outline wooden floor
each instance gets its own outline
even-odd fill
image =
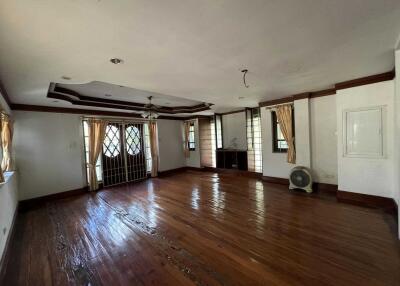
[[[388,285],[400,285],[400,244],[396,237],[396,223],[394,217],[381,211],[336,202],[333,197],[289,192],[287,187],[265,183],[253,178],[239,177],[232,174],[217,174],[204,172],[188,171],[183,173],[130,185],[117,187],[95,193],[52,202],[35,209],[20,213],[17,220],[15,237],[12,243],[12,255],[8,265],[4,285],[207,285]]]

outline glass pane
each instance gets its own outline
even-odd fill
[[[106,134],[103,145],[103,150],[105,150],[104,155],[108,157],[114,157],[119,155],[120,153],[120,135],[119,128],[113,125],[108,125],[106,129]]]
[[[88,124],[87,121],[83,121],[84,135],[84,136],[88,136],[89,134],[88,128]]]
[[[285,141],[278,141],[278,148],[283,149],[287,149],[288,147],[287,142]]]
[[[135,126],[130,126],[126,128],[126,133],[125,131],[126,137],[126,143],[127,152],[131,155],[136,155],[140,153],[141,149],[140,139],[141,135],[139,129]]]
[[[279,124],[277,126],[277,139],[279,140],[283,140],[285,139],[281,131]]]

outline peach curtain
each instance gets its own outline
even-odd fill
[[[104,140],[107,123],[106,121],[97,119],[89,119],[88,122],[89,144],[89,160],[88,164],[89,170],[89,190],[92,191],[97,190],[99,187],[97,179],[96,168],[96,164],[99,156],[102,150],[102,147]]]
[[[287,161],[289,163],[295,164],[296,162],[296,156],[292,126],[293,126],[292,121],[292,106],[290,105],[281,105],[283,106],[278,106],[276,109],[276,114],[279,125],[282,132],[283,136],[288,144]]]
[[[159,155],[158,152],[158,142],[157,129],[157,125],[155,121],[150,121],[149,124],[150,145],[150,147],[152,162],[151,176],[155,178],[158,174]]]
[[[188,121],[184,122],[184,154],[186,158],[189,158],[190,156],[189,143],[189,139],[190,123],[191,122]]]
[[[3,154],[2,162],[1,163],[1,167],[2,171],[11,171],[12,169],[12,159],[11,152],[13,133],[13,126],[12,122],[9,117],[10,116],[4,115],[2,116],[1,125],[1,139]]]
[[[3,176],[3,171],[0,167],[0,183],[1,183],[5,182],[4,175]],[[2,126],[2,124],[0,124],[0,129]]]

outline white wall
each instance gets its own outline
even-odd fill
[[[313,172],[313,179],[317,182],[337,185],[337,143],[336,126],[337,122],[336,117],[336,95],[329,95],[310,99],[310,114],[311,136],[311,164]]]
[[[295,133],[296,159],[296,165],[304,166],[311,169],[311,157],[310,134],[310,121],[309,104],[309,100],[307,97],[306,99],[296,100],[294,101]]]
[[[312,169],[313,179],[316,182],[332,184],[337,184],[337,149],[336,126],[336,95],[308,99],[303,99],[294,101],[295,132],[296,158],[296,165],[286,163],[286,153],[273,153],[272,140],[272,131],[271,112],[265,108],[261,108],[261,115],[263,154],[263,175],[283,178],[287,178],[292,168],[299,165],[308,167]]]
[[[291,164],[287,163],[287,153],[273,153],[272,134],[272,125],[271,110],[269,110],[264,107],[261,108],[261,123],[262,137],[263,159],[263,175],[267,176],[283,178],[288,178],[291,169],[296,166],[303,166],[310,167],[311,163],[310,130],[309,99],[303,99],[294,101],[295,138],[296,158],[296,164]]]
[[[19,199],[23,200],[71,190],[81,188],[86,185],[86,178],[84,172],[82,125],[79,115],[35,112],[26,112],[18,111],[14,112],[15,126],[14,147],[16,158],[17,167],[19,174]]]
[[[0,185],[0,258],[2,257],[7,240],[10,233],[10,230],[17,205],[18,201],[18,192],[17,179],[17,175],[14,171],[14,173],[5,183]]]
[[[159,157],[160,161],[159,168],[160,171],[164,171],[182,167],[186,166],[186,161],[184,155],[183,149],[182,130],[182,121],[174,120],[158,120],[157,123],[158,127],[159,153]]]
[[[87,185],[85,171],[83,155],[83,140],[82,127],[80,115],[51,113],[16,111],[15,116],[15,129],[14,146],[20,182],[20,200],[28,199],[71,190],[81,188]],[[158,120],[160,163],[159,170],[163,171],[186,166],[200,167],[200,153],[199,148],[192,152],[188,162],[184,159],[182,137],[182,121],[172,120]],[[196,130],[196,142],[199,142],[198,135],[198,124],[196,120],[195,126]]]
[[[395,133],[394,144],[395,148],[394,149],[394,166],[393,173],[394,171],[393,180],[393,196],[399,208],[400,204],[400,147],[399,149],[400,143],[400,76],[397,75],[395,79],[395,106],[394,104],[395,112],[395,130],[394,135]],[[400,50],[397,50],[395,54],[395,68],[398,74],[400,69]],[[398,233],[400,239],[400,223],[398,225]],[[400,211],[398,213],[398,222],[400,222]]]
[[[246,126],[246,116],[244,111],[242,112],[227,114],[222,116],[223,134],[223,143],[225,149],[231,148],[243,150],[247,150]],[[232,141],[236,138],[237,148],[231,145]]]
[[[273,153],[272,134],[272,128],[271,111],[262,106],[261,111],[261,128],[262,136],[263,172],[263,176],[277,177],[284,178],[288,178],[290,170],[296,165],[286,163],[287,153]]]
[[[380,196],[385,197],[393,197],[393,178],[394,156],[393,152],[394,136],[394,81],[387,81],[379,83],[361,86],[337,91],[336,102],[337,129],[338,163],[338,186],[339,190]],[[386,150],[386,157],[382,159],[358,158],[343,157],[342,126],[342,115],[344,110],[349,109],[368,107],[374,107],[376,106],[386,106],[386,110],[384,117],[385,127],[383,131],[385,135],[384,149]]]
[[[4,252],[5,245],[10,234],[10,230],[15,213],[18,201],[18,186],[17,173],[15,172],[5,172],[4,175],[5,179],[5,183],[0,184],[0,260]],[[0,93],[0,105],[3,110],[8,114],[12,116],[14,115],[6,102]],[[14,152],[10,155],[14,158]],[[13,148],[15,145],[13,141]]]
[[[199,128],[198,119],[193,119],[195,120],[191,120],[194,122],[195,138],[195,142],[196,146],[195,151],[190,151],[190,155],[189,158],[185,158],[186,164],[186,166],[191,167],[200,168],[201,166],[200,145]],[[181,134],[181,138],[183,138],[183,123],[181,123]],[[181,145],[182,151],[183,149],[183,142]]]

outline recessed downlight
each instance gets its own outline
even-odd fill
[[[61,78],[65,80],[71,80],[71,77],[67,76],[62,76]]]
[[[119,64],[123,63],[123,60],[119,58],[112,58],[111,57],[110,62],[114,64]]]
[[[106,97],[112,97],[112,95],[110,94],[105,94]]]

